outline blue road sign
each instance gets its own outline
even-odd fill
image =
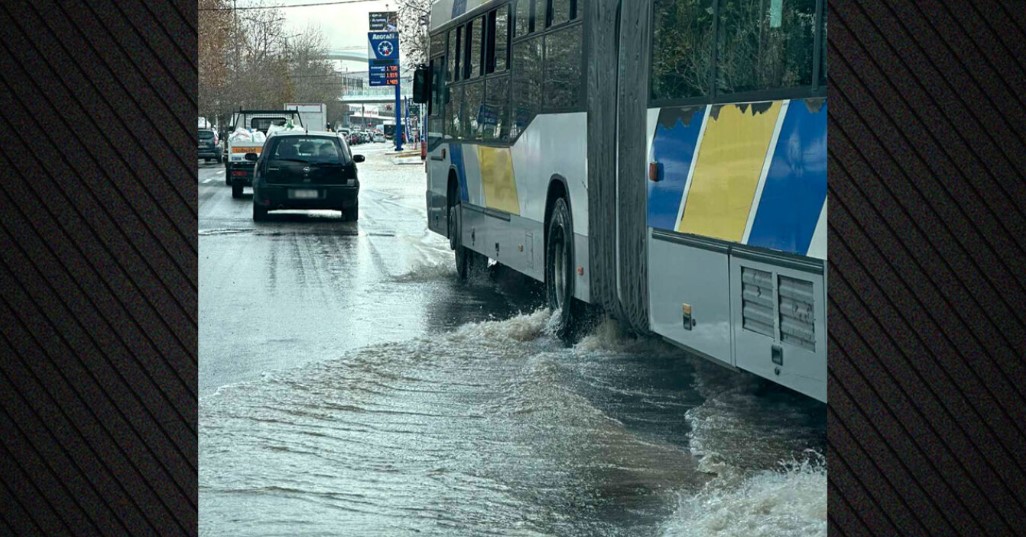
[[[399,34],[395,32],[368,32],[369,51],[368,56],[369,86],[394,86],[399,84]]]

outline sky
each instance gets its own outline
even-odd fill
[[[397,2],[375,1],[365,1],[357,3],[309,7],[287,7],[282,10],[286,18],[286,24],[292,34],[300,33],[311,27],[319,27],[330,50],[356,50],[366,54],[368,25],[368,14],[373,11],[387,11],[396,9]],[[276,5],[285,6],[328,2],[333,0],[265,0],[266,5]],[[347,67],[351,70],[366,70],[366,63],[354,62],[340,62],[340,68]],[[236,0],[239,8],[260,3],[250,0]]]

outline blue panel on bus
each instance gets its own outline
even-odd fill
[[[462,145],[458,143],[450,143],[449,146],[450,159],[456,169],[458,175],[457,179],[459,184],[461,199],[464,202],[469,202],[469,195],[466,182],[466,176]]]
[[[684,189],[694,156],[705,112],[705,106],[663,108],[660,112],[652,143],[652,158],[663,167],[663,176],[659,182],[648,181],[648,223],[650,227],[668,230],[676,229],[679,209]]]
[[[791,101],[780,131],[747,244],[803,255],[807,254],[827,193],[827,109],[825,99],[796,100]]]

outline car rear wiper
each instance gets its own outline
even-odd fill
[[[336,162],[325,162],[321,161],[323,162],[310,162],[311,165],[320,166],[328,166],[339,167],[344,166],[343,164]]]

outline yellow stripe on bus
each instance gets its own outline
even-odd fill
[[[781,101],[773,101],[768,108],[758,111],[751,105],[723,105],[717,113],[710,114],[701,143],[683,213],[676,231],[737,242],[742,239],[771,139],[781,108]],[[755,103],[757,107],[765,107],[766,103]]]
[[[519,206],[518,195],[515,182],[510,149],[481,146],[477,146],[478,161],[480,166],[485,206],[519,216]]]

